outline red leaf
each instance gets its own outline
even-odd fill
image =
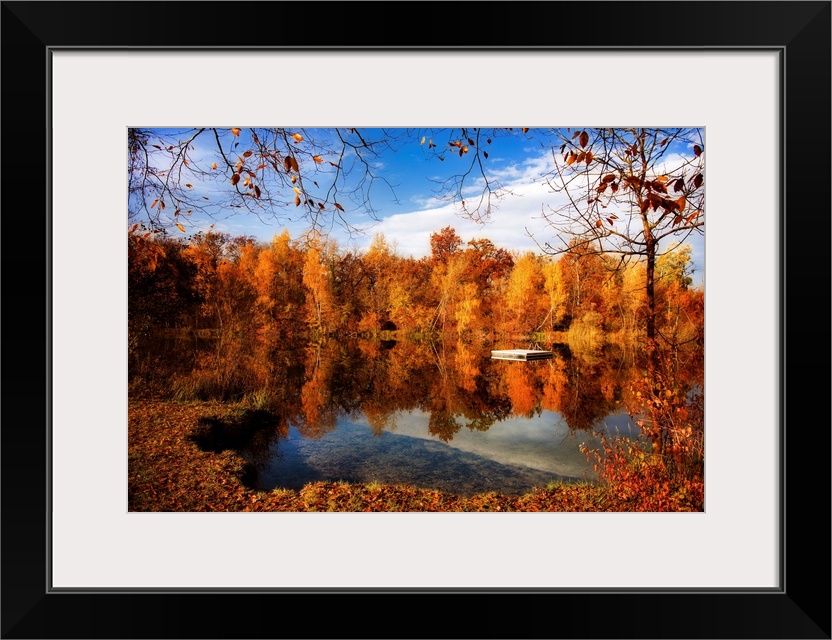
[[[586,131],[582,131],[584,132],[581,132],[579,141],[581,147],[585,147],[588,143],[589,139],[588,133]]]

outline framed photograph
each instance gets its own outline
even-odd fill
[[[4,328],[2,635],[9,638],[118,637],[493,637],[830,638],[829,467],[828,377],[806,354],[829,354],[829,284],[830,2],[524,3],[399,3],[411,19],[394,32],[369,30],[354,16],[378,10],[368,3],[153,3],[3,2],[4,103]],[[402,302],[396,315],[355,278],[355,298],[338,298],[318,280],[327,250],[312,233],[302,247],[288,241],[314,229],[355,228],[372,180],[407,186],[408,165],[380,179],[369,166],[352,197],[314,182],[342,171],[336,138],[358,158],[366,140],[349,138],[357,131],[409,132],[408,154],[443,164],[468,157],[499,164],[498,133],[517,154],[500,175],[519,192],[542,152],[552,156],[547,187],[557,193],[566,170],[590,183],[579,220],[596,241],[623,236],[611,193],[627,175],[593,169],[642,157],[648,143],[670,150],[680,167],[652,168],[641,177],[645,206],[674,230],[702,231],[705,206],[711,214],[706,234],[684,252],[669,253],[661,268],[678,274],[677,315],[704,343],[704,502],[693,483],[639,509],[543,509],[526,499],[455,503],[448,509],[395,508],[424,503],[429,494],[398,496],[390,509],[332,508],[340,500],[375,500],[375,477],[419,484],[418,463],[427,450],[414,427],[426,399],[440,396],[421,373],[384,404],[359,394],[367,362],[438,358],[467,411],[465,426],[431,417],[430,437],[459,445],[443,463],[442,488],[459,495],[538,482],[538,477],[493,476],[483,463],[470,473],[469,456],[489,457],[464,432],[496,434],[494,414],[526,419],[563,405],[556,382],[542,376],[556,332],[568,344],[565,312],[582,322],[582,341],[608,316],[601,299],[590,309],[551,299],[532,303],[511,288],[510,269],[538,269],[542,292],[549,262],[524,258],[520,236],[547,213],[495,208],[472,206],[466,186],[445,182],[451,219],[424,205],[380,220],[399,253],[382,237],[337,236],[362,259],[375,250]],[[142,294],[144,319],[174,298],[210,340],[230,321],[287,327],[298,318],[329,340],[277,371],[245,352],[228,351],[184,377],[155,352],[134,350],[136,277],[127,254],[157,237],[190,237],[178,278]],[[253,487],[287,486],[279,465],[254,457],[270,450],[305,483],[320,480],[293,457],[289,430],[325,430],[336,398],[342,411],[357,410],[376,435],[398,432],[397,448],[378,451],[351,439],[372,468],[368,493],[336,497],[340,484],[324,484],[304,499],[325,514],[242,503],[263,494],[223,487],[234,438],[257,439],[257,419],[282,415],[283,440],[246,450],[248,466],[235,471]],[[188,305],[186,292],[201,287],[197,260],[212,238],[250,262],[252,298],[230,313]],[[174,405],[136,404],[136,388],[162,383],[186,400],[217,392],[216,380],[232,371],[257,385],[233,387],[246,412],[189,416],[199,430],[179,433]],[[467,250],[492,253],[487,285],[450,277],[453,252],[474,233],[464,226],[485,212],[486,223]],[[271,241],[243,225],[278,189],[301,226]],[[297,285],[308,293],[295,307],[290,288],[259,291],[255,273],[282,249],[297,252]],[[172,460],[185,436],[198,444],[207,462],[187,483],[171,478],[147,460]],[[401,332],[434,328],[441,317],[456,331],[449,356],[400,342]],[[440,623],[401,605],[448,604],[447,597],[477,606],[465,622]],[[288,598],[294,612],[323,605],[315,620],[266,621],[262,607],[282,607]],[[367,627],[380,601],[407,620],[407,632]],[[501,317],[501,335],[537,336],[542,343],[476,342]],[[402,257],[419,238],[433,250],[431,273]],[[373,333],[376,351],[352,351],[340,336]],[[631,127],[646,132],[615,151],[607,133]],[[229,218],[209,209],[223,188],[240,212]],[[489,345],[488,376],[476,367],[472,344]],[[484,378],[504,391],[479,406]],[[227,270],[224,285],[237,297],[245,283]],[[147,274],[173,251],[143,255]],[[609,381],[597,385],[612,403],[625,397]],[[130,171],[139,164],[155,184],[133,182]],[[337,265],[348,282],[349,252],[341,251]],[[541,443],[510,441],[528,457]],[[201,156],[204,130],[218,157]],[[506,242],[506,274],[499,272],[499,242]],[[320,173],[308,174],[291,163],[297,156]],[[531,227],[537,250],[551,246]],[[575,413],[568,426],[595,419]],[[457,292],[446,306],[440,287]],[[261,180],[272,161],[275,182]],[[436,145],[430,132],[451,131]],[[284,327],[274,339],[294,339]]]

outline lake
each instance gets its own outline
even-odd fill
[[[599,432],[639,438],[629,383],[638,373],[625,353],[609,348],[575,356],[565,345],[545,346],[555,351],[552,359],[524,362],[491,359],[491,348],[512,348],[512,344],[480,346],[424,341],[333,340],[292,349],[244,340],[179,340],[158,341],[135,354],[131,369],[135,378],[148,371],[179,399],[218,399],[242,403],[248,409],[236,423],[216,421],[194,426],[193,439],[206,450],[236,449],[247,461],[246,485],[260,490],[299,489],[311,481],[338,481],[414,485],[468,496],[491,491],[517,496],[553,482],[593,481],[596,475],[579,445],[599,446]]]

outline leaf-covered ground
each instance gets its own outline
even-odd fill
[[[522,496],[506,496],[495,493],[466,497],[404,485],[356,484],[316,482],[307,485],[299,491],[278,489],[271,492],[260,492],[247,488],[241,479],[245,471],[245,462],[239,454],[229,449],[218,452],[203,451],[192,438],[201,420],[234,420],[241,410],[239,406],[215,402],[196,402],[188,403],[144,398],[131,400],[129,404],[128,483],[129,511],[188,511],[406,511],[413,512],[444,511],[467,512],[602,511],[702,511],[701,495],[669,486],[652,486],[638,492],[617,490],[614,486],[585,484],[563,485],[541,488]]]

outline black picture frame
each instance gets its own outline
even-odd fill
[[[2,2],[3,172],[2,269],[3,322],[1,475],[2,551],[2,638],[506,637],[510,638],[830,638],[830,423],[829,418],[830,232],[830,2],[484,2],[480,3],[102,2],[13,2]],[[784,87],[782,96],[781,309],[781,520],[781,586],[772,590],[690,590],[458,591],[448,590],[264,592],[53,592],[49,586],[49,303],[48,261],[55,238],[49,237],[49,89],[51,52],[58,49],[271,47],[468,48],[473,50],[540,47],[747,50],[779,50]],[[377,31],[367,16],[395,11],[395,15],[431,15],[431,30],[414,18]],[[294,27],[260,29],[267,19]]]

